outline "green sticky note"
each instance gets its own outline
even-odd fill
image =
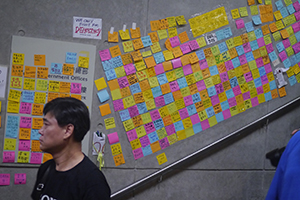
[[[220,54],[219,48],[218,45],[214,45],[216,46],[211,47],[212,54],[215,56],[219,54]]]
[[[284,1],[286,5],[287,6],[293,3],[292,2],[291,0],[284,0]]]
[[[289,37],[289,42],[290,40],[291,45],[293,45],[297,43],[297,40],[295,35],[293,35]]]
[[[258,15],[258,9],[256,5],[252,5],[254,6],[250,6],[251,15]]]
[[[239,10],[241,17],[245,17],[249,15],[248,14],[247,7],[240,7]]]
[[[294,52],[292,46],[291,46],[287,48],[286,47],[286,52],[288,57],[289,57],[294,54]]]
[[[271,5],[272,4],[272,0],[265,0],[265,5]]]
[[[279,31],[276,32],[272,34],[275,41],[277,41],[281,40],[281,35]]]
[[[255,32],[253,31],[249,32],[248,33],[248,38],[250,42],[256,40]]]

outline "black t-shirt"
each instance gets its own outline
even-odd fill
[[[55,169],[55,164],[54,160],[50,160],[41,165],[38,171],[37,179],[31,197],[36,200],[37,191],[36,189],[40,182],[45,172],[49,166],[51,166],[46,182],[43,184],[45,185],[41,195],[39,199],[67,200],[95,200],[93,199],[102,200],[106,200],[110,199],[111,191],[106,179],[103,174],[89,158],[85,156],[83,160],[77,165],[73,168],[67,171],[62,172]]]

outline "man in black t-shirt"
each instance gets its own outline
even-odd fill
[[[43,200],[47,199],[60,200],[79,200],[83,199],[90,200],[105,200],[110,199],[111,192],[108,184],[103,174],[89,158],[82,153],[81,148],[81,142],[90,128],[90,123],[89,112],[85,104],[79,100],[70,97],[66,98],[58,98],[53,100],[46,104],[43,111],[44,115],[43,122],[43,126],[39,131],[40,135],[40,147],[42,151],[50,153],[53,157],[53,159],[46,162],[40,166],[37,176],[35,186],[31,195],[32,199],[39,199]]]

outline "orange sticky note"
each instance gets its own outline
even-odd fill
[[[31,111],[32,115],[42,116],[43,114],[43,109],[44,105],[42,104],[34,104],[36,103],[32,104],[32,113]]]
[[[31,130],[30,128],[20,128],[19,131],[19,139],[30,140],[30,136]]]
[[[151,150],[152,148],[152,153],[154,153],[160,150],[161,148],[159,144],[159,141],[157,141],[155,142],[150,144]]]
[[[79,100],[81,100],[81,95],[77,94],[71,94],[71,97],[75,98]]]
[[[125,164],[125,162],[123,154],[118,154],[120,155],[117,155],[113,157],[115,164],[115,166],[119,166],[120,165]]]
[[[31,143],[31,151],[36,152],[41,152],[40,146],[40,142],[37,140],[32,140]]]
[[[269,27],[272,33],[276,32],[277,31],[278,31],[277,27],[274,21],[273,23],[269,24]]]
[[[156,21],[150,21],[151,31],[155,31],[159,30],[160,26],[160,21],[158,20],[154,20]]]
[[[250,6],[255,4],[255,0],[248,0],[248,5]]]
[[[156,64],[155,60],[153,56],[151,56],[149,57],[144,59],[145,62],[147,66],[147,68],[150,68],[156,66]]]
[[[45,59],[45,55],[34,55],[34,65],[45,66],[46,64]]]
[[[61,72],[65,75],[69,75],[72,76],[74,73],[74,64],[65,64],[67,63],[63,64],[63,71]]]
[[[138,49],[137,51],[131,52],[131,55],[133,59],[135,62],[139,61],[143,59],[142,55]]]
[[[22,77],[23,75],[23,65],[12,65],[11,77],[12,76],[18,76]]]
[[[118,83],[117,79],[112,80],[108,81],[108,85],[111,91],[115,90],[116,89],[120,88]]]
[[[47,67],[38,67],[37,72],[37,78],[46,79],[48,79],[48,74],[49,68]]]
[[[102,116],[104,116],[110,114],[111,114],[111,110],[109,104],[103,104],[105,105],[100,105],[99,108]]]
[[[59,91],[61,93],[70,93],[70,91],[71,85],[70,87],[71,83],[69,82],[61,82],[63,81],[60,82]]]
[[[48,153],[44,153],[43,156],[43,163],[44,163],[49,160],[53,158],[53,156],[52,155]]]
[[[43,125],[43,118],[32,118],[32,129],[40,129]]]
[[[160,41],[159,40],[157,32],[151,32],[147,34],[149,35],[152,42],[153,43]]]
[[[140,38],[141,37],[140,28],[138,27],[135,29],[130,28],[130,33],[132,38],[135,39],[136,38]]]
[[[289,37],[289,34],[287,30],[285,29],[284,29],[280,31],[282,38],[285,39]]]
[[[119,45],[115,45],[117,46],[110,47],[109,49],[112,57],[120,56],[121,55],[121,51],[120,50]]]
[[[132,40],[132,41],[134,49],[137,50],[142,49],[144,46],[141,39],[139,38],[140,39]]]
[[[282,87],[278,89],[279,95],[281,97],[283,97],[287,95],[286,92],[285,87]]]
[[[133,63],[131,56],[128,52],[127,54],[122,54],[121,57],[123,65],[127,65],[128,64]]]
[[[172,48],[169,38],[165,41],[165,46],[168,50],[172,50]]]
[[[109,30],[108,32],[108,42],[119,42],[118,33],[119,32],[114,32],[111,34]]]
[[[181,43],[185,43],[185,42],[189,41],[189,39],[186,31],[183,32],[179,34],[178,35],[179,38]]]
[[[25,66],[25,70],[24,77],[31,78],[35,78],[36,74],[36,67],[29,66]]]
[[[159,30],[168,29],[169,28],[169,24],[167,19],[161,19],[160,21],[159,19],[160,25]]]
[[[263,34],[264,35],[266,35],[270,33],[268,25],[267,24],[261,27]]]

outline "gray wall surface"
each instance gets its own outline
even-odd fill
[[[117,0],[105,1],[87,0],[83,1],[75,0],[48,1],[44,0],[0,0],[0,45],[0,65],[9,66],[11,53],[11,40],[14,35],[96,45],[97,51],[109,48],[117,44],[107,42],[107,33],[113,25],[116,30],[121,30],[125,23],[129,29],[134,21],[141,30],[141,35],[146,36],[150,31],[150,21],[161,19],[172,16],[184,15],[187,21],[192,15],[205,13],[224,5],[234,37],[246,33],[245,29],[237,30],[230,13],[231,9],[247,6],[249,15],[250,11],[246,1],[237,1],[233,0],[223,1],[190,0],[182,1],[162,0],[158,1],[150,0]],[[148,185],[121,199],[147,200],[162,199],[264,199],[275,171],[269,161],[265,159],[265,154],[273,149],[285,146],[289,142],[291,132],[299,127],[300,121],[299,115],[300,107],[297,107],[258,127],[245,137],[241,137],[233,143],[223,146],[216,151],[212,151],[208,156],[190,163],[166,176],[159,182]],[[287,97],[279,98],[266,102],[228,119],[192,137],[176,143],[165,149],[135,161],[132,155],[131,148],[122,125],[112,130],[107,131],[103,126],[104,118],[100,116],[99,107],[100,103],[96,95],[97,91],[94,85],[89,86],[94,88],[91,131],[100,130],[107,134],[118,130],[118,132],[126,164],[116,167],[111,154],[110,145],[107,144],[105,152],[105,166],[103,170],[113,193],[170,164],[250,123],[299,96],[300,92],[300,84],[295,85],[286,87]],[[0,173],[11,173],[11,186],[0,186],[0,199],[28,199],[32,190],[37,170],[36,166],[29,167],[18,164],[4,165],[1,159],[0,168]],[[96,18],[102,18],[103,27],[102,40],[72,38],[73,16]],[[0,153],[3,149],[4,127],[4,121],[6,110],[6,99],[0,99],[2,103],[2,126],[0,130]],[[27,181],[26,185],[13,185],[13,177],[14,173],[27,173]],[[97,79],[104,76],[99,56],[97,54],[96,58],[94,79]],[[169,161],[160,166],[157,162],[156,156],[164,151]],[[190,40],[194,38],[189,30],[189,25],[177,27],[179,33],[187,30]],[[108,117],[115,117],[116,123],[120,124],[120,119],[117,113],[113,113]],[[89,156],[96,164],[96,157],[92,156],[90,151]],[[246,17],[243,21],[248,22],[252,18]],[[112,109],[112,100],[109,101]]]

